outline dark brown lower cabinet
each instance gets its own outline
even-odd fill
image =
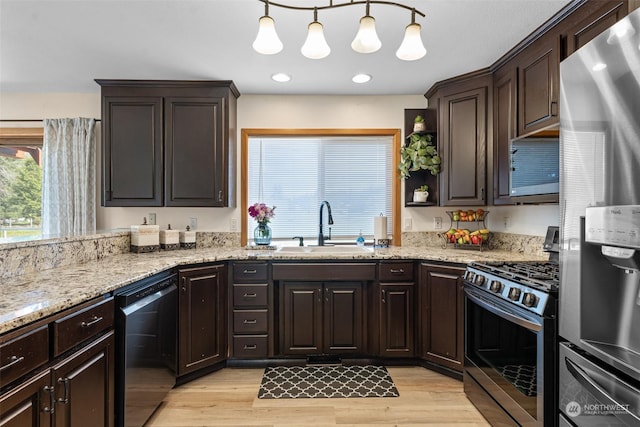
[[[362,282],[286,282],[282,283],[280,318],[281,336],[281,352],[286,355],[331,354],[364,353],[364,331],[363,286]]]
[[[379,355],[386,357],[415,357],[415,283],[380,283],[379,307],[380,317],[379,331],[380,339]]]
[[[51,425],[73,427],[95,426],[114,427],[114,372],[115,360],[113,332],[109,332],[97,340],[60,361],[53,366],[35,375],[15,388],[0,397],[0,425],[4,427],[47,427]]]
[[[178,372],[179,376],[210,366],[221,361],[226,358],[226,332],[227,328],[226,317],[226,310],[227,266],[222,264],[212,266],[183,269],[179,270],[179,343]]]
[[[436,264],[422,263],[420,267],[421,295],[422,358],[435,364],[459,371],[463,370],[464,348],[464,298],[461,278],[465,270],[465,266],[445,266]]]
[[[48,370],[35,376],[24,382],[19,386],[4,395],[0,396],[0,425],[4,427],[48,427],[52,424],[50,411],[52,394],[47,390],[50,386],[50,373]]]
[[[55,394],[57,398],[54,415],[56,427],[63,426],[114,426],[114,368],[115,364],[114,341],[114,333],[111,332],[97,341],[53,366],[51,370],[52,382],[56,389]]]

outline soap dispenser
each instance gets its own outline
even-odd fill
[[[365,245],[365,239],[362,234],[362,231],[360,230],[359,234],[356,240],[356,244],[361,247]]]

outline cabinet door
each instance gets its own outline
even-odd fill
[[[178,374],[183,375],[214,364],[225,359],[226,355],[226,284],[226,265],[179,270],[179,276],[179,351]]]
[[[628,7],[626,1],[601,1],[592,1],[587,3],[576,11],[570,18],[571,25],[567,30],[567,57],[627,15]]]
[[[102,202],[104,206],[162,206],[162,180],[163,172],[162,149],[162,97],[103,97],[103,150],[102,154],[103,172],[103,187]]]
[[[486,157],[486,141],[487,85],[445,96],[441,100],[441,138],[444,161],[440,196],[442,206],[456,205],[485,205]]]
[[[415,302],[414,291],[415,287],[413,283],[380,283],[380,355],[386,357],[410,357],[414,356],[415,316],[415,310],[414,306]]]
[[[105,336],[62,361],[51,369],[51,379],[55,388],[56,403],[54,416],[56,427],[114,426],[114,370],[115,360],[113,331]]]
[[[322,330],[323,289],[320,283],[283,282],[280,318],[281,336],[281,351],[285,354],[316,354],[322,352]]]
[[[508,64],[495,73],[493,107],[494,119],[493,174],[493,205],[513,204],[510,197],[510,142],[516,135],[517,123],[517,71],[515,67]]]
[[[423,317],[421,326],[423,343],[422,357],[436,364],[462,371],[464,354],[463,344],[464,330],[463,295],[461,277],[464,273],[464,267],[456,268],[422,264],[421,269],[422,312]]]
[[[518,96],[519,100],[518,117],[518,136],[524,135],[554,125],[558,123],[559,64],[560,60],[560,36],[555,31],[551,30],[530,46],[518,61]]]
[[[52,407],[54,397],[53,392],[49,390],[50,378],[49,370],[47,370],[26,381],[17,387],[0,396],[0,425],[4,427],[49,427],[51,424],[50,408]]]
[[[333,284],[326,284],[324,290],[324,351],[328,353],[360,353],[364,350],[363,346],[364,326],[362,283],[337,283]]]
[[[188,206],[217,207],[224,206],[225,188],[223,184],[226,172],[223,145],[223,122],[225,105],[223,98],[167,97],[165,103],[165,206]]]

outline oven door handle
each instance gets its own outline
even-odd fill
[[[575,379],[593,396],[599,401],[608,405],[615,405],[615,411],[612,415],[629,426],[637,426],[640,420],[635,414],[629,411],[632,405],[620,403],[606,390],[593,379],[589,375],[586,371],[575,362],[565,356],[565,363],[568,370]],[[640,391],[634,388],[627,386],[632,389],[627,391],[633,395],[639,395]],[[620,383],[621,388],[626,385]]]
[[[469,299],[483,308],[511,322],[519,325],[529,330],[538,332],[542,329],[542,325],[531,320],[523,317],[515,312],[509,311],[492,303],[486,299],[474,294],[470,289],[465,288],[465,294]]]

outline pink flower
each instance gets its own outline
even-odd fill
[[[268,223],[270,219],[274,217],[275,215],[274,211],[276,207],[269,207],[264,203],[254,203],[253,205],[249,206],[248,211],[251,217],[255,219],[257,222],[264,223]]]

